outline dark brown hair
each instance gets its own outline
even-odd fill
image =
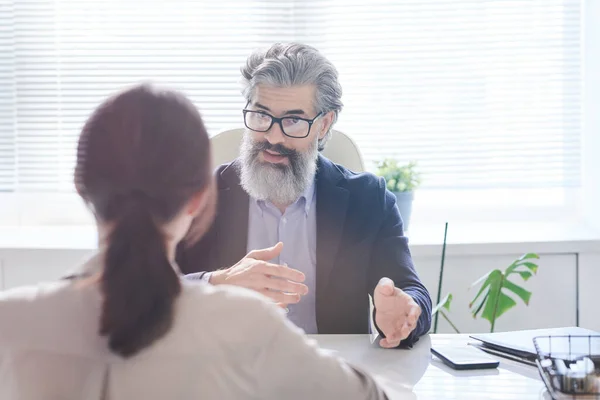
[[[193,196],[209,186],[210,180],[210,156],[209,139],[200,115],[192,103],[182,95],[173,91],[157,89],[149,85],[140,85],[124,91],[107,100],[95,110],[84,126],[79,139],[75,180],[76,189],[100,221],[110,227],[100,284],[103,295],[103,304],[99,334],[108,336],[110,350],[126,357],[133,355],[167,333],[172,324],[174,303],[181,289],[179,278],[168,258],[161,226],[176,216]]]

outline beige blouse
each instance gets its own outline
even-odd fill
[[[128,360],[110,353],[105,339],[97,334],[101,303],[101,297],[95,285],[83,287],[75,282],[66,280],[19,288],[0,293],[0,400],[61,400],[208,399],[380,399],[386,398],[371,378],[320,348],[284,317],[281,310],[257,293],[237,287],[215,287],[205,283],[182,281],[183,289],[177,302],[175,322],[169,333],[154,344]],[[100,257],[96,256],[82,266],[82,272],[101,269]]]

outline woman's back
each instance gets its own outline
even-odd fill
[[[382,398],[371,380],[312,345],[281,314],[275,307],[253,292],[233,287],[214,287],[207,284],[182,282],[182,291],[175,305],[175,318],[171,330],[154,344],[126,360],[109,351],[105,337],[98,335],[102,299],[96,285],[85,284],[80,279],[22,288],[0,294],[0,322],[12,321],[0,330],[0,398],[19,400],[48,399],[100,399],[104,400],[213,398],[217,399],[322,398],[330,397],[351,399]],[[98,268],[98,256],[85,265],[86,270]]]
[[[97,223],[101,251],[68,280],[0,293],[0,400],[62,400],[207,399],[334,398],[360,399],[380,398],[381,394],[371,380],[313,346],[289,323],[278,309],[257,294],[233,287],[217,288],[202,283],[182,282],[175,262],[177,246],[191,243],[205,233],[214,218],[217,190],[210,166],[210,143],[202,119],[195,106],[180,93],[142,85],[124,91],[105,100],[86,121],[79,139],[74,181],[76,190],[93,213]]]

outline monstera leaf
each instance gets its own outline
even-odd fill
[[[520,298],[528,306],[531,297],[531,293],[508,278],[518,275],[526,282],[532,275],[537,273],[538,265],[530,260],[539,259],[539,255],[532,253],[527,253],[516,260],[503,272],[498,269],[493,270],[479,279],[471,285],[471,288],[481,284],[481,287],[469,305],[474,319],[479,315],[490,322],[491,326],[491,332],[494,332],[495,323],[498,318],[517,304],[515,300],[510,294]]]

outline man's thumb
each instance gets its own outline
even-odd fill
[[[263,249],[253,250],[245,257],[252,258],[258,260],[264,261],[268,261],[273,259],[279,255],[283,247],[283,243],[279,241],[276,245],[269,248]]]
[[[393,295],[395,290],[394,287],[394,282],[390,279],[386,277],[382,277],[384,278],[381,278],[376,288],[376,291],[383,295],[388,296],[389,296]]]

